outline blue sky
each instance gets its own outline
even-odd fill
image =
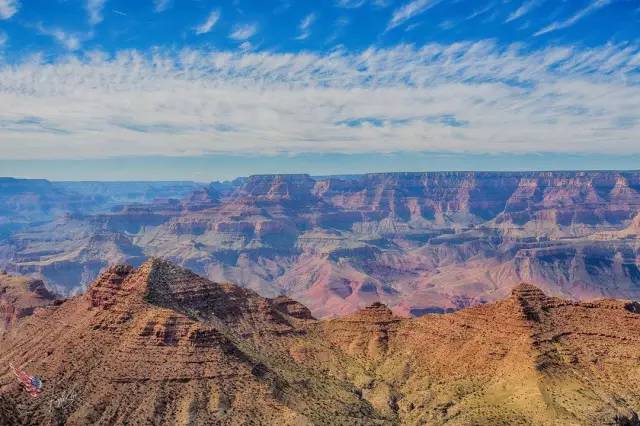
[[[640,151],[640,0],[261,0],[0,0],[0,174],[61,179],[216,179],[258,172],[308,171],[314,174],[396,170],[478,169],[631,168]]]

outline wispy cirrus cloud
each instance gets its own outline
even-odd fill
[[[337,0],[336,2],[336,6],[344,8],[358,8],[362,6],[366,3],[366,0]]]
[[[209,33],[219,20],[221,15],[220,9],[213,9],[209,14],[204,22],[194,28],[195,33],[199,35],[202,34]]]
[[[394,0],[336,0],[336,6],[339,7],[349,9],[355,9],[361,7],[369,2],[374,6],[381,8],[388,7]]]
[[[500,46],[490,41],[402,46],[385,49],[370,48],[362,52],[282,53],[198,50],[100,53],[70,55],[49,63],[38,57],[19,64],[0,65],[0,104],[12,106],[0,112],[1,159],[99,158],[134,155],[184,156],[217,153],[295,153],[312,152],[335,153],[432,151],[486,153],[570,152],[574,153],[607,152],[622,154],[640,153],[637,136],[640,132],[640,46],[613,45],[584,49],[568,46],[552,47],[532,51],[515,46]]]
[[[15,15],[19,11],[21,4],[19,0],[0,0],[0,20],[5,20],[9,19]]]
[[[298,40],[304,40],[308,38],[311,34],[311,27],[316,20],[316,16],[313,12],[303,18],[298,26],[299,34],[296,38]]]
[[[166,11],[171,6],[172,2],[172,0],[154,0],[153,6],[154,10],[154,12],[159,13]]]
[[[252,37],[256,34],[258,30],[258,25],[251,23],[247,24],[235,24],[229,36],[232,39],[238,41],[244,41]]]
[[[480,8],[475,10],[464,19],[467,20],[471,20],[483,15],[488,12],[492,10],[496,7],[496,3],[494,2],[490,2]]]
[[[345,30],[350,23],[350,19],[345,16],[341,16],[334,21],[332,27],[332,31],[325,41],[325,44],[331,44],[335,42],[338,38],[342,36]]]
[[[93,26],[98,24],[103,21],[104,17],[103,16],[103,11],[107,0],[86,0],[85,6],[88,16],[89,24]]]
[[[393,0],[373,0],[372,3],[375,6],[381,8],[385,8],[389,6],[393,3]]]
[[[59,44],[69,51],[75,51],[80,49],[83,41],[91,37],[91,33],[83,34],[68,32],[60,28],[54,27],[48,27],[40,23],[35,25],[36,30],[41,34],[51,37]]]
[[[592,0],[590,4],[577,12],[567,19],[563,21],[557,21],[552,23],[536,32],[533,36],[539,36],[554,31],[567,28],[572,26],[587,16],[606,6],[610,5],[614,0]]]
[[[19,0],[0,0],[0,20],[5,20],[10,18],[16,14],[20,8],[20,4]]]
[[[387,31],[401,25],[407,21],[425,12],[439,3],[442,0],[412,0],[394,11],[390,20],[387,26]]]
[[[520,18],[526,15],[531,11],[540,5],[541,5],[544,0],[529,0],[523,2],[518,8],[509,15],[505,22],[511,22]]]

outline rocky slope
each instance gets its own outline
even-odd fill
[[[41,280],[18,276],[9,275],[4,271],[0,271],[0,334],[4,333],[16,325],[19,320],[32,314],[38,308],[50,306],[56,303],[57,299],[56,295],[49,291]]]
[[[0,364],[28,362],[30,370],[44,378],[47,388],[39,401],[22,398],[19,390],[11,386],[15,379],[2,372],[3,392],[19,401],[26,409],[25,421],[31,425],[58,421],[74,424],[106,425],[151,423],[156,424],[308,424],[312,423],[374,424],[385,419],[355,394],[350,383],[325,376],[307,367],[291,364],[286,347],[304,339],[303,324],[312,320],[307,310],[291,301],[263,299],[252,291],[226,284],[216,284],[163,261],[151,260],[137,270],[127,266],[112,267],[102,274],[85,295],[76,297],[53,309],[38,312],[12,339],[1,341]],[[70,393],[68,402],[52,412],[47,411],[48,403]]]
[[[512,286],[528,280],[553,295],[586,300],[603,297],[640,298],[640,241],[633,220],[640,213],[640,172],[533,172],[511,173],[467,172],[395,173],[340,177],[315,178],[305,175],[275,175],[255,176],[195,191],[180,201],[138,204],[98,215],[72,215],[13,234],[5,243],[0,243],[0,265],[19,274],[37,274],[58,291],[70,293],[84,288],[106,265],[125,261],[138,266],[148,256],[162,256],[217,281],[232,281],[270,298],[284,294],[306,304],[317,317],[345,315],[380,300],[398,313],[415,315],[446,311],[506,297]]]
[[[316,321],[305,307],[284,297],[266,299],[249,290],[227,284],[216,284],[169,263],[154,258],[137,269],[127,266],[111,267],[83,294],[54,307],[38,311],[0,343],[0,366],[14,361],[45,380],[45,389],[40,399],[33,399],[18,388],[7,370],[0,370],[0,422],[13,418],[14,424],[318,424],[558,424],[637,424],[640,399],[636,384],[639,378],[640,304],[614,300],[579,303],[549,297],[532,285],[521,284],[505,300],[444,315],[426,315],[416,319],[400,318],[379,302],[344,318]]]

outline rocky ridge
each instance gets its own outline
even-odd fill
[[[252,291],[229,284],[217,284],[165,261],[153,258],[138,268],[119,266],[110,268],[83,294],[52,308],[39,311],[17,326],[14,334],[0,338],[0,366],[12,362],[23,365],[46,381],[42,399],[34,400],[19,390],[9,372],[0,370],[0,419],[17,418],[20,424],[112,424],[116,423],[193,424],[279,423],[284,424],[637,424],[640,398],[635,385],[639,377],[640,307],[636,302],[609,300],[581,303],[550,297],[533,285],[518,284],[507,299],[446,314],[432,314],[413,319],[399,317],[380,302],[342,318],[315,320],[304,307],[286,298],[266,299]],[[15,412],[13,403],[21,404],[21,413]]]
[[[18,276],[9,275],[4,271],[0,271],[0,334],[9,331],[19,320],[32,314],[36,309],[53,305],[57,300],[57,296],[49,291],[41,280]]]

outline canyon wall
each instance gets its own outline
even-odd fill
[[[503,298],[512,286],[524,280],[534,283],[551,295],[583,299],[606,297],[640,298],[640,241],[638,237],[640,205],[640,172],[566,172],[461,172],[385,173],[343,177],[312,177],[305,175],[261,175],[196,189],[183,198],[161,197],[153,202],[129,203],[106,212],[65,214],[43,224],[16,231],[0,244],[0,266],[20,274],[31,274],[44,279],[51,287],[66,294],[80,291],[108,264],[127,262],[138,265],[150,256],[164,257],[215,280],[237,283],[269,297],[285,294],[304,303],[319,317],[347,314],[379,300],[401,315],[420,315],[431,312],[444,312]]]

